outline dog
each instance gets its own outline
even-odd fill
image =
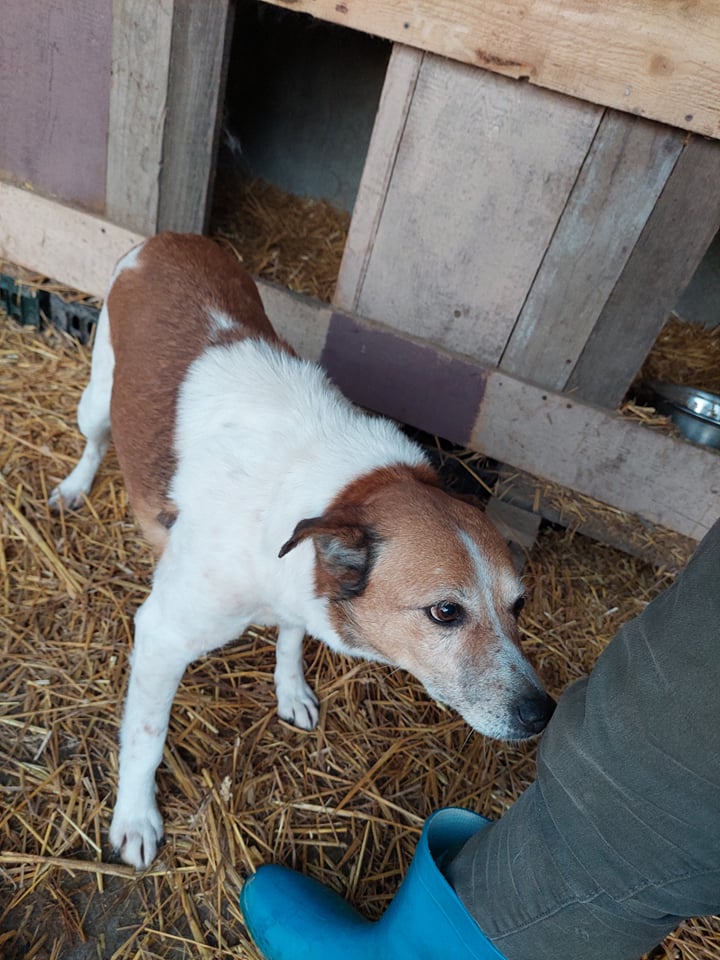
[[[117,263],[96,329],[90,379],[78,407],[78,425],[87,442],[78,464],[50,495],[53,508],[75,508],[83,502],[112,436],[132,509],[156,559],[151,594],[137,612],[130,675],[120,735],[119,784],[109,839],[124,861],[140,869],[151,864],[164,831],[155,798],[155,772],[161,760],[173,698],[188,663],[237,637],[252,623],[277,626],[275,684],[280,717],[307,731],[318,723],[318,700],[303,676],[302,641],[307,632],[339,652],[402,667],[417,677],[431,696],[457,710],[474,729],[496,739],[522,740],[542,731],[555,706],[520,649],[517,619],[525,598],[505,541],[480,510],[446,493],[424,451],[389,420],[363,412],[346,400],[318,365],[299,358],[271,327],[254,282],[236,258],[212,240],[200,236],[165,233],[142,242]]]

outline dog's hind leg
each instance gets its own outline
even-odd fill
[[[284,720],[305,730],[313,730],[317,724],[319,714],[317,697],[304,679],[304,669],[302,659],[302,647],[304,632],[303,628],[280,626],[276,646],[276,664],[274,677],[278,704],[278,714]]]
[[[61,504],[68,508],[75,508],[82,503],[83,496],[89,492],[97,470],[106,452],[110,439],[110,410],[114,365],[114,354],[110,340],[109,322],[106,305],[102,307],[97,326],[93,348],[90,380],[82,395],[78,408],[78,425],[87,442],[80,460],[73,470],[52,492],[49,499],[51,507],[58,509]]]

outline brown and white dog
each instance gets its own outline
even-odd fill
[[[403,667],[419,678],[432,697],[457,709],[473,728],[494,738],[525,739],[543,729],[555,705],[520,651],[517,619],[524,595],[504,541],[480,511],[444,493],[423,451],[388,420],[365,414],[344,398],[317,365],[299,359],[271,328],[253,281],[234,257],[207,238],[164,233],[137,246],[118,263],[96,332],[90,381],[79,404],[78,421],[87,443],[77,467],[52,493],[51,504],[76,507],[89,490],[112,433],[132,507],[157,559],[151,595],[137,613],[130,679],[120,737],[119,788],[109,837],[125,861],[141,869],[153,860],[163,829],[155,798],[155,772],[162,755],[172,700],[188,663],[240,635],[250,623],[278,625],[275,678],[279,716],[309,730],[318,720],[318,701],[303,677],[302,640],[307,632],[341,652]]]

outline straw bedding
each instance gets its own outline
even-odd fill
[[[251,273],[300,293],[325,301],[331,300],[338,275],[351,215],[335,209],[324,201],[296,197],[265,181],[223,169],[215,190],[212,226],[214,235],[233,249]]]
[[[88,351],[57,331],[21,329],[4,317],[0,322],[0,585],[0,957],[9,958],[257,957],[246,939],[236,899],[243,877],[262,861],[278,861],[306,870],[378,917],[407,868],[423,819],[442,804],[464,804],[491,816],[499,815],[533,777],[535,747],[497,744],[471,733],[459,717],[430,701],[416,682],[400,671],[339,658],[311,640],[307,647],[308,674],[322,697],[319,730],[305,735],[280,722],[273,709],[273,631],[251,630],[233,644],[190,667],[177,697],[158,786],[168,839],[155,866],[141,878],[112,858],[106,838],[116,778],[116,742],[135,610],[147,594],[151,575],[151,556],[136,532],[112,452],[103,466],[85,509],[56,518],[45,507],[48,491],[76,460],[82,445],[74,424],[76,404],[88,373]],[[671,574],[578,536],[548,528],[530,554],[524,575],[530,599],[522,620],[527,648],[554,693],[588,671],[621,622],[639,612],[671,579]],[[720,959],[720,926],[716,920],[694,921],[666,941],[658,956]]]
[[[708,330],[699,325],[687,323],[677,317],[670,317],[645,362],[639,376],[643,380],[664,380],[689,385],[715,393],[720,393],[720,326]]]

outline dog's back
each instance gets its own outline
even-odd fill
[[[284,352],[291,348],[277,337],[266,315],[255,285],[239,260],[226,250],[196,235],[164,233],[143,243],[118,263],[107,300],[111,344],[115,359],[111,409],[112,436],[133,510],[155,552],[160,553],[176,509],[168,493],[176,467],[175,430],[179,388],[193,362],[211,346],[229,345],[250,337],[267,340]]]

